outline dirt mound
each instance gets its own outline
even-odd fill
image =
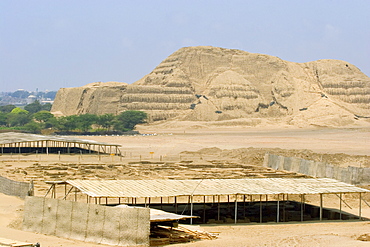
[[[120,112],[118,108],[120,99],[128,84],[127,83],[111,82],[104,83],[100,82],[88,84],[82,87],[74,88],[63,88],[58,91],[51,111],[55,115],[59,116],[66,115],[72,115],[88,113],[97,114],[103,114],[108,113],[117,114]]]
[[[148,113],[151,122],[162,120],[185,121],[212,121],[227,125],[236,123],[231,120],[244,119],[246,124],[255,124],[262,121],[248,121],[248,119],[269,119],[272,124],[286,124],[300,127],[315,126],[329,126],[333,127],[370,125],[370,79],[353,65],[344,61],[334,60],[322,60],[305,63],[296,63],[285,61],[277,57],[259,54],[254,54],[239,50],[200,46],[182,48],[171,55],[156,67],[152,72],[133,84],[129,85],[121,83],[93,83],[84,87],[63,89],[58,91],[52,111],[59,111],[66,115],[89,113],[99,114],[108,113],[117,113],[127,110],[142,110]]]
[[[364,241],[370,241],[370,234],[364,234],[360,235],[357,239],[357,240]]]

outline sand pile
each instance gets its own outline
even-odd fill
[[[89,113],[97,114],[112,113],[116,114],[126,110],[140,110],[148,112],[150,122],[163,120],[182,121],[215,121],[222,125],[247,125],[264,124],[263,119],[268,119],[267,124],[283,124],[301,127],[314,126],[328,126],[335,127],[355,125],[359,126],[370,125],[370,79],[353,65],[344,61],[334,60],[322,60],[305,63],[296,63],[285,61],[277,57],[250,53],[239,50],[200,46],[182,48],[171,55],[156,67],[152,72],[133,84],[129,85],[122,83],[94,83],[78,88],[63,88],[58,91],[52,111],[61,112],[66,115]],[[230,120],[243,119],[239,124]]]

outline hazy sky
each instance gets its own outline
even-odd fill
[[[293,0],[289,1],[275,0],[268,1],[228,0],[217,1],[187,0],[150,0],[144,1],[104,0],[98,1],[86,0],[0,0],[0,91],[13,91],[21,88],[28,90],[57,90],[62,87],[75,87],[98,81],[116,81],[133,83],[152,71],[161,61],[181,47],[188,46],[209,45],[277,56],[285,60],[296,62],[306,62],[321,59],[337,59],[344,60],[357,66],[370,77],[370,0],[347,0],[343,1],[315,0]]]

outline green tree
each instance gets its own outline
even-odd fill
[[[48,111],[43,110],[38,112],[37,112],[33,114],[33,118],[38,121],[44,123],[51,119],[51,118],[55,118],[53,117],[55,116]]]
[[[89,131],[90,127],[91,129],[92,124],[96,123],[98,118],[96,115],[92,114],[81,114],[83,115],[79,115],[76,117],[77,123],[77,129],[78,129],[84,132]]]
[[[101,127],[106,129],[107,130],[108,130],[113,126],[115,117],[113,114],[102,114],[104,115],[99,115],[97,118],[97,124],[101,126]]]
[[[13,105],[6,105],[4,106],[0,106],[0,111],[5,113],[9,113],[10,112],[15,108],[17,107]]]
[[[2,112],[0,112],[0,126],[6,126],[7,124],[7,115],[9,114]]]
[[[45,122],[44,123],[44,128],[52,128],[56,126],[57,126],[58,122],[57,118],[54,117],[49,119]]]
[[[42,105],[42,109],[40,110],[50,111],[52,107],[52,105],[53,104],[47,103]]]
[[[30,112],[30,113],[34,113],[38,112],[42,110],[42,106],[38,100],[37,100],[32,103],[25,106],[24,109]]]
[[[61,117],[57,119],[57,123],[55,127],[60,131],[72,131],[76,129],[77,127],[77,116],[75,115],[70,115],[72,116]]]
[[[48,111],[40,111],[38,112],[33,114],[33,119],[34,119],[41,124],[39,125],[43,127],[41,128],[51,128],[57,125],[57,120],[54,116],[53,114],[52,114]]]
[[[25,113],[23,114],[27,114],[30,113],[26,110],[22,109],[18,107],[17,107],[13,109],[12,109],[10,113],[14,114]]]
[[[31,121],[26,124],[25,124],[23,128],[28,131],[32,132],[33,133],[41,133],[41,131],[43,127],[41,123],[38,123],[34,121]]]
[[[25,110],[15,108],[15,109],[12,110],[12,112],[7,114],[7,123],[9,127],[19,126],[23,126],[28,123],[32,120],[31,115]]]
[[[125,111],[116,116],[115,122],[114,125],[114,129],[117,130],[122,131],[133,130],[137,124],[144,123],[147,118],[147,113],[140,111]]]

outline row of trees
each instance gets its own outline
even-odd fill
[[[93,125],[96,129],[106,131],[117,131],[124,132],[129,130],[133,130],[137,124],[144,123],[147,118],[147,113],[140,111],[125,111],[118,115],[108,114],[98,115],[90,114],[74,115],[63,117],[57,118],[57,128],[59,131],[68,132],[76,130],[84,132],[87,132],[91,130]],[[46,120],[45,124],[51,121],[50,120]]]
[[[147,117],[146,112],[136,111],[127,111],[123,112],[118,115],[108,114],[101,115],[87,114],[66,116],[57,118],[47,110],[43,110],[35,111],[37,103],[28,107],[21,108],[8,106],[0,107],[0,125],[4,128],[12,128],[26,130],[35,133],[40,133],[43,129],[47,129],[58,132],[85,132],[98,131],[105,132],[114,131],[123,132],[134,129],[137,124],[144,123]]]
[[[31,113],[35,113],[43,110],[48,111],[50,111],[52,106],[50,103],[44,104],[43,105],[37,100],[32,103],[25,106],[24,109],[25,110]],[[3,105],[5,106],[0,106],[0,112],[5,113],[10,113],[13,109],[18,108],[14,105]]]

